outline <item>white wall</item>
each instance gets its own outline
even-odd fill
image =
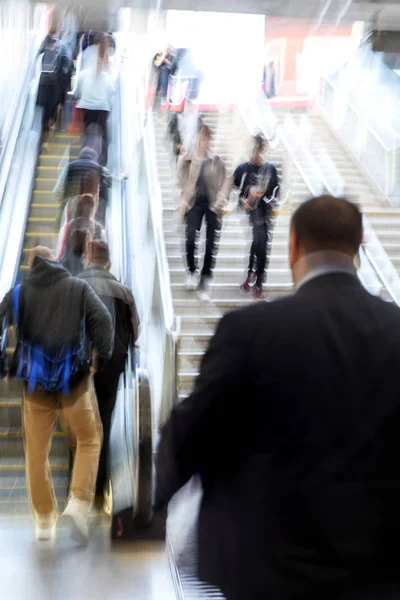
[[[227,103],[235,101],[237,94],[253,96],[259,92],[263,69],[265,17],[260,15],[182,11],[168,11],[167,15],[166,26],[168,40],[174,47],[186,47],[190,48],[198,68],[203,72],[204,78],[199,101],[207,103]]]

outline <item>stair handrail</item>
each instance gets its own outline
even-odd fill
[[[390,146],[384,141],[381,136],[356,107],[329,77],[322,77],[321,81],[319,111],[322,117],[331,128],[336,136],[343,140],[357,160],[361,167],[378,189],[383,198],[392,204],[400,200],[400,172],[399,168],[400,136],[397,136],[397,141]],[[342,120],[337,122],[334,103],[339,94],[341,96],[343,115],[349,110],[354,123],[360,124],[365,135],[369,137],[370,143],[377,144],[374,154],[368,155],[368,146],[364,143],[359,147],[356,138],[349,139],[346,135],[347,130],[343,129]],[[327,90],[331,90],[333,97],[333,101],[327,100]],[[362,155],[367,152],[366,156]]]
[[[361,113],[357,107],[355,107],[353,103],[346,98],[345,102],[348,107],[352,110],[357,117],[363,124],[366,128],[378,142],[383,148],[385,151],[390,152],[396,148],[389,148],[385,143],[367,120]],[[322,76],[321,80],[323,84],[327,84],[334,89],[335,93],[340,93],[338,86],[333,82],[329,76]]]
[[[368,219],[364,214],[363,218],[364,228],[364,242],[361,248],[379,279],[385,287],[388,293],[396,304],[400,304],[400,279],[389,258],[383,248],[378,238],[369,223]],[[284,126],[280,131],[280,135],[282,142],[292,161],[309,190],[311,195],[315,196],[319,194],[306,174],[297,159],[294,151],[291,147],[290,141],[285,133]],[[330,193],[330,187],[321,168],[313,159],[312,163],[315,167],[322,186]],[[371,247],[378,248],[378,255],[384,261],[387,274],[386,276],[383,270],[378,263],[379,259],[373,255]],[[261,119],[258,124],[259,129],[263,130],[262,113],[260,110],[257,117]],[[307,148],[307,155],[310,156],[310,152]]]
[[[336,197],[342,196],[344,191],[345,183],[344,179],[333,161],[330,155],[322,143],[321,146],[318,150],[317,156],[314,155],[311,144],[311,141],[315,133],[314,129],[308,116],[304,113],[300,117],[298,129],[298,137],[301,139],[303,146],[307,147],[308,152],[312,156],[314,163],[317,167],[323,183],[328,193],[333,196]],[[320,158],[324,159],[325,165],[329,165],[327,169],[326,166],[321,166]]]
[[[379,280],[382,282],[393,301],[398,304],[400,301],[400,278],[389,257],[383,247],[378,237],[369,223],[368,217],[364,214],[363,218],[364,240],[362,250],[369,261]],[[322,184],[329,194],[333,196],[337,196],[336,191],[332,186],[327,173],[314,159]],[[340,185],[344,190],[344,180],[332,161],[332,166],[335,170]],[[308,151],[312,154],[311,147]],[[299,138],[303,139],[301,134]]]

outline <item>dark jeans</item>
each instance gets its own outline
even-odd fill
[[[186,231],[186,249],[187,265],[190,272],[194,273],[197,269],[195,257],[196,243],[196,235],[200,230],[204,216],[206,217],[207,225],[205,253],[203,268],[201,273],[203,277],[211,277],[215,261],[216,247],[215,248],[216,232],[220,230],[220,221],[218,216],[208,208],[204,208],[196,205],[186,214],[186,220],[187,224]]]
[[[99,201],[98,208],[96,214],[96,220],[104,226],[106,225],[106,212],[108,201],[109,188],[102,181],[100,185],[99,197]]]
[[[275,219],[271,211],[265,212],[260,207],[250,213],[250,221],[252,225],[252,230],[253,238],[249,256],[249,261],[248,270],[249,274],[255,272],[257,276],[257,285],[261,285],[264,281],[265,272],[268,268],[270,252],[270,243],[272,240],[273,228]]]
[[[94,124],[99,125],[102,133],[102,144],[100,156],[98,161],[100,165],[104,166],[107,164],[108,156],[108,133],[107,122],[109,114],[109,111],[101,110],[85,110],[84,115],[84,122],[85,130],[89,125]]]
[[[103,427],[103,443],[100,456],[96,487],[96,495],[102,495],[109,479],[109,456],[110,436],[113,412],[115,407],[116,400],[120,375],[112,372],[105,366],[102,370],[96,373],[94,377],[94,382],[100,415]]]

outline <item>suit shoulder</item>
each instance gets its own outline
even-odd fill
[[[388,302],[372,294],[368,293],[369,301],[374,310],[378,312],[383,318],[386,317],[391,320],[397,320],[400,324],[400,307],[396,303],[392,302]]]

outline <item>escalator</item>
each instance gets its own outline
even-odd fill
[[[39,154],[36,160],[37,164],[20,255],[17,277],[23,283],[24,275],[29,269],[28,263],[30,250],[37,245],[43,245],[55,250],[58,236],[58,219],[59,205],[54,202],[53,190],[58,178],[60,164],[66,155],[73,159],[78,155],[80,147],[80,136],[70,134],[65,131],[59,131],[46,151],[40,144]],[[0,381],[0,518],[21,517],[30,517],[29,499],[25,479],[25,463],[23,441],[23,429],[21,415],[23,390],[21,381]],[[69,467],[67,435],[58,421],[53,435],[49,459],[54,485],[55,494],[59,510],[63,510],[67,494]],[[9,332],[7,352],[10,356],[14,352],[15,336],[12,328]],[[63,123],[68,125],[71,106],[66,103],[63,116]]]
[[[46,149],[41,144],[41,109],[35,106],[37,80],[30,92],[24,112],[13,162],[13,169],[1,204],[0,219],[0,266],[2,274],[0,285],[1,298],[18,281],[22,281],[28,269],[29,252],[35,245],[45,245],[55,250],[58,235],[57,220],[59,207],[53,198],[53,190],[61,169],[69,159],[77,158],[80,148],[80,136],[67,133],[72,107],[67,103],[63,116],[63,131],[59,131]],[[121,379],[115,412],[110,447],[113,512],[111,534],[114,539],[130,539],[146,528],[152,517],[152,416],[148,377],[145,369],[140,368],[140,358],[138,354],[130,360],[125,376]],[[0,382],[0,520],[32,518],[25,478],[25,464],[21,413],[22,401],[22,385],[19,381]],[[126,185],[120,177],[114,176],[107,209],[106,224],[112,256],[112,272],[125,284],[132,287],[133,270],[129,222],[132,217],[126,195]],[[53,434],[49,459],[59,512],[63,510],[67,495],[69,468],[67,435],[58,422]],[[123,170],[121,138],[120,92],[119,85],[109,123],[109,154],[112,164],[108,165],[114,174]],[[8,353],[12,354],[15,338],[11,328],[8,339]],[[165,533],[161,522],[161,536]]]
[[[41,146],[33,193],[28,218],[21,261],[21,269],[22,275],[28,268],[27,263],[30,249],[38,245],[43,245],[55,250],[57,245],[59,204],[54,201],[53,190],[57,181],[60,169],[60,165],[65,159],[66,153],[70,160],[77,159],[81,147],[79,134],[69,134],[66,130],[55,134],[55,139],[47,151]],[[64,111],[65,115],[69,115],[71,106],[66,105]]]

